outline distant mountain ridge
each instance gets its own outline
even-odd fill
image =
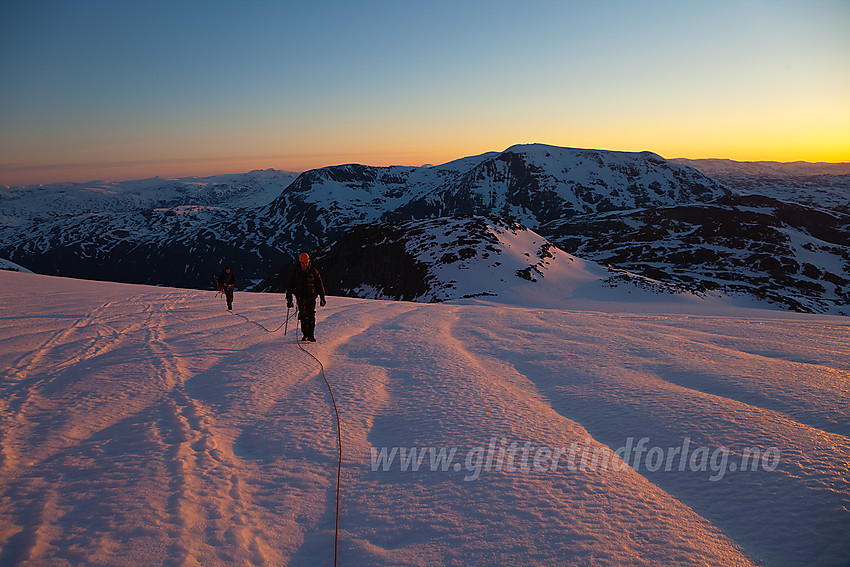
[[[89,214],[124,213],[190,205],[198,207],[238,208],[263,206],[278,196],[281,189],[297,177],[298,173],[271,169],[252,171],[248,173],[166,179],[158,177],[120,182],[96,181],[8,187],[0,185],[0,220],[4,224],[13,224],[18,221]]]
[[[744,195],[758,195],[846,213],[850,213],[850,163],[820,163],[798,162],[785,163],[773,162],[738,162],[730,160],[711,159],[695,160],[677,159],[672,161],[695,168],[719,181],[737,193]]]
[[[352,164],[310,170],[291,180],[269,171],[271,186],[248,188],[247,194],[277,194],[276,198],[243,206],[208,204],[207,195],[128,210],[94,210],[64,215],[57,211],[14,219],[0,228],[0,254],[37,272],[107,280],[204,288],[223,263],[232,265],[243,289],[270,277],[302,251],[326,250],[353,228],[369,224],[372,230],[397,230],[397,222],[472,216],[502,218],[528,228],[564,251],[593,262],[606,264],[690,290],[744,293],[802,311],[841,312],[850,301],[850,217],[842,210],[841,193],[811,194],[803,204],[729,186],[686,165],[668,161],[650,152],[614,152],[529,144],[465,158],[436,166],[408,167],[380,167]]]
[[[716,181],[689,168],[670,163],[652,152],[633,153],[563,148],[538,144],[512,146],[505,151],[454,161],[437,167],[376,167],[353,165],[328,167],[304,173],[279,197],[264,209],[264,216],[292,219],[306,210],[316,211],[316,224],[335,226],[338,215],[359,222],[472,214],[493,214],[517,220],[531,227],[566,216],[686,202],[707,202],[728,194],[728,190]]]
[[[802,177],[828,175],[850,175],[850,162],[839,162],[835,163],[798,161],[792,162],[760,161],[741,161],[711,158],[705,159],[696,159],[676,158],[668,160],[674,163],[690,166],[710,176],[727,175],[781,177]]]

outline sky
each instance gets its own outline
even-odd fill
[[[628,151],[653,151],[667,158],[727,158],[742,161],[850,161],[850,0],[640,1],[393,1],[325,2],[183,0],[162,2],[8,0],[0,5],[0,185],[214,174],[272,168],[295,171],[350,162],[375,165],[439,163],[523,143]]]

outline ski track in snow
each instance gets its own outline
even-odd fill
[[[330,298],[316,325],[320,342],[306,347],[325,364],[342,419],[343,453],[340,564],[349,565],[846,565],[850,558],[850,403],[850,324],[838,317],[764,314],[764,318],[655,313],[621,313],[471,305],[423,304]],[[270,333],[229,313],[212,293],[0,273],[8,295],[0,337],[0,529],[0,565],[307,565],[332,564],[337,442],[332,406],[314,360],[298,350],[293,334]],[[648,447],[680,447],[686,437],[696,446],[729,448],[729,463],[737,463],[747,447],[777,447],[782,454],[776,471],[731,471],[712,483],[712,471],[618,470],[482,470],[475,480],[465,481],[469,468],[430,471],[427,457],[420,471],[372,468],[371,448],[457,448],[457,464],[493,439],[553,449],[576,443],[590,451],[621,448],[631,438],[649,437]],[[275,329],[286,314],[283,296],[237,293],[234,310],[250,320]]]

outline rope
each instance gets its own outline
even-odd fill
[[[276,328],[272,330],[269,329],[262,324],[256,321],[252,320],[245,316],[239,313],[232,311],[228,311],[232,314],[242,318],[247,322],[252,323],[260,327],[268,333],[274,333],[278,331],[286,325],[289,321],[291,317],[295,315],[297,311],[292,314],[294,315],[288,315],[284,322],[282,323]]]
[[[337,567],[338,535],[339,523],[340,495],[342,456],[342,445],[340,419],[334,395],[330,385],[325,375],[324,367],[321,361],[315,356],[304,348],[300,341],[297,340],[297,332],[298,326],[296,326],[296,343],[301,351],[305,353],[312,358],[319,364],[321,374],[330,395],[335,414],[338,438],[338,466],[337,471],[336,504],[335,534],[334,543],[334,566]]]
[[[340,499],[341,473],[342,461],[342,449],[341,428],[339,414],[332,389],[326,377],[323,363],[315,356],[306,349],[297,338],[297,332],[300,327],[300,318],[299,322],[296,326],[295,340],[296,344],[300,350],[315,360],[320,365],[320,373],[330,395],[335,415],[338,443],[338,461],[336,485],[336,511],[335,526],[334,549],[334,566],[337,567]],[[246,320],[247,322],[256,324],[267,332],[272,333],[279,331],[288,322],[291,317],[297,315],[298,311],[297,306],[292,315],[288,315],[285,321],[274,330],[270,330],[260,323],[256,322],[241,314],[229,310],[229,312]]]

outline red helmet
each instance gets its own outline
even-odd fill
[[[304,263],[309,263],[310,259],[308,254],[306,253],[301,253],[299,257],[299,262]]]

